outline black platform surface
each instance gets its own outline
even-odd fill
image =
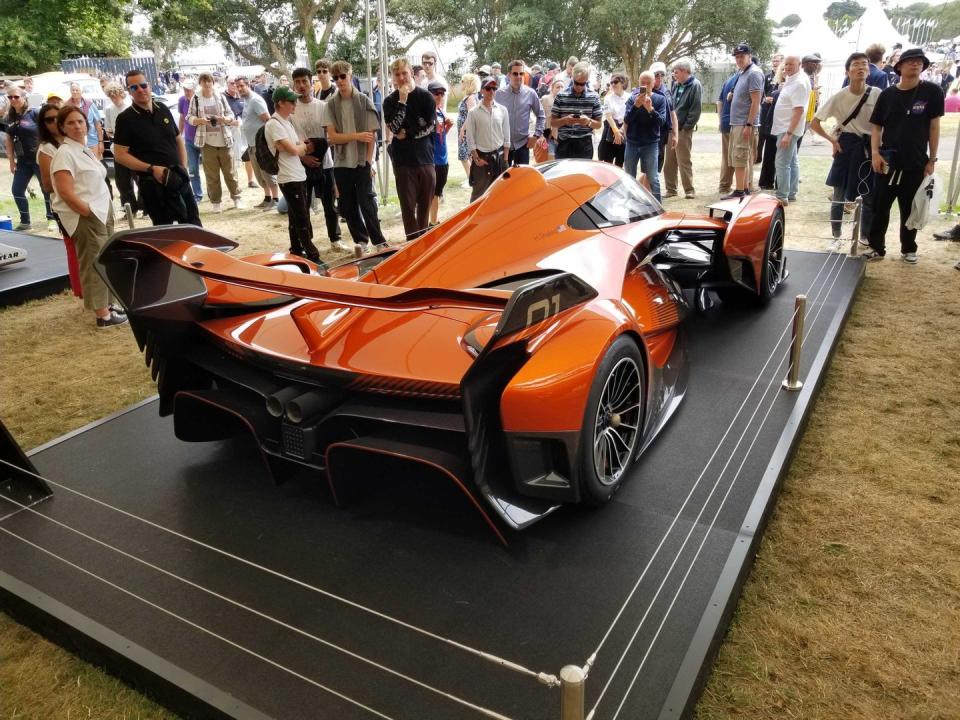
[[[242,441],[190,445],[175,440],[170,420],[157,418],[156,402],[148,402],[40,448],[31,458],[44,476],[114,506],[330,593],[335,598],[230,559],[60,488],[35,509],[143,560],[287,624],[281,626],[0,500],[0,604],[68,644],[98,646],[118,673],[143,668],[139,681],[187,714],[288,718],[477,718],[485,715],[438,693],[432,687],[510,718],[559,718],[559,691],[437,639],[446,638],[549,675],[569,664],[582,665],[600,647],[586,684],[588,710],[601,698],[595,718],[671,718],[689,714],[739,594],[768,513],[863,274],[863,262],[845,256],[791,252],[791,276],[780,295],[764,310],[717,307],[688,320],[691,374],[688,394],[677,415],[638,463],[614,501],[599,509],[564,508],[523,532],[507,534],[511,547],[503,549],[458,497],[386,468],[365,480],[343,508],[333,504],[322,480],[302,474],[277,488],[269,483],[254,449]],[[795,296],[809,295],[801,393],[780,390]]]
[[[22,262],[0,268],[0,307],[17,304],[58,293],[70,286],[67,266],[66,251],[63,240],[59,237],[53,238],[12,231],[0,231],[0,243],[24,249],[27,253],[27,259]]]

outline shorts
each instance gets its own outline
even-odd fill
[[[443,197],[443,191],[448,179],[449,165],[435,165],[436,182],[434,195],[437,197]]]
[[[245,149],[241,156],[241,160],[244,162],[249,162],[250,160],[249,148]]]
[[[728,152],[728,166],[735,168],[744,168],[752,165],[754,161],[755,155],[758,132],[758,127],[753,127],[749,138],[744,140],[742,130],[744,126],[731,126],[729,137]]]

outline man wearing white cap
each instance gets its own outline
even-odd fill
[[[666,75],[666,65],[662,62],[654,62],[649,71],[654,77],[653,93],[660,95],[667,101],[667,123],[662,129],[658,154],[658,171],[662,171],[665,159],[665,149],[669,141],[670,148],[675,148],[678,141],[677,130],[678,122],[671,94],[665,84],[664,79]]]

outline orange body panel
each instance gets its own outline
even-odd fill
[[[769,228],[771,215],[780,203],[775,197],[763,194],[749,196],[749,200],[743,202],[736,215],[736,223],[731,222],[724,240],[723,250],[725,255],[732,258],[740,257],[749,258],[758,282],[761,276],[766,236]]]

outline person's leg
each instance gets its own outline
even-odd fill
[[[842,234],[842,225],[844,202],[844,187],[833,187],[832,202],[830,209],[831,231],[834,238],[839,239]]]
[[[770,190],[774,189],[775,181],[775,166],[776,148],[777,136],[768,134],[764,136],[763,147],[764,147],[760,173],[758,185],[761,190]]]
[[[332,242],[341,240],[341,231],[339,225],[339,219],[335,207],[334,199],[335,193],[335,182],[332,168],[320,170],[316,186],[319,190],[319,197],[322,205],[328,238]]]
[[[108,289],[100,276],[95,269],[95,261],[100,250],[108,237],[106,225],[95,216],[80,216],[78,225],[72,236],[76,249],[83,295],[83,304],[85,309],[93,311],[102,318],[109,315],[108,309],[110,298]]]
[[[646,174],[650,187],[650,191],[659,202],[661,200],[659,171],[657,165],[659,158],[660,147],[655,143],[641,146],[641,171]]]
[[[163,189],[150,175],[140,174],[140,197],[144,210],[150,218],[153,225],[171,224],[173,220],[168,207],[165,202]],[[193,205],[196,206],[196,200]]]
[[[693,129],[680,130],[678,143],[675,154],[679,168],[680,179],[686,196],[691,196],[695,195],[695,191],[694,178],[692,164],[692,153]]]
[[[254,175],[251,161],[248,159],[243,162],[245,170],[248,186],[253,187],[254,179]]]
[[[791,141],[788,148],[790,156],[790,183],[788,197],[791,202],[795,202],[798,196],[800,179],[800,168],[798,156],[799,146],[799,138],[795,137],[791,137]]]
[[[529,165],[529,149],[525,144],[518,148],[511,148],[510,152],[509,161],[509,166]]]
[[[239,185],[237,173],[237,169],[234,155],[231,153],[230,148],[223,147],[217,149],[218,159],[223,176],[225,180],[231,197],[235,202],[241,200],[242,192]]]
[[[612,145],[607,139],[601,139],[597,149],[597,159],[601,162],[612,163]]]
[[[578,140],[579,145],[577,157],[584,159],[592,160],[594,156],[593,140],[592,135]]]
[[[624,163],[625,144],[622,142],[618,145],[613,145],[613,163],[618,167],[623,167]]]
[[[471,203],[484,194],[498,174],[494,174],[494,169],[491,162],[487,161],[485,165],[474,163],[471,167],[471,181],[472,179]]]
[[[750,131],[750,135],[746,142],[745,155],[746,153],[745,172],[745,176],[743,189],[746,191],[751,191],[755,189],[754,176],[754,167],[756,154],[758,127],[751,127]]]
[[[667,146],[669,139],[669,134],[665,134],[662,129],[660,142],[658,146],[657,163],[657,172],[659,173],[662,169],[664,164]]]
[[[904,172],[897,191],[897,197],[900,213],[899,230],[901,254],[916,254],[918,247],[916,241],[917,230],[906,228],[906,222],[911,212],[913,200],[924,180],[924,168]]]
[[[725,194],[730,192],[733,179],[733,169],[729,162],[729,148],[730,132],[721,133],[721,151],[720,174],[718,188],[719,194]]]
[[[631,141],[626,141],[625,145],[624,160],[624,171],[632,177],[636,179],[640,157],[639,146]]]
[[[192,190],[196,202],[202,201],[203,197],[199,168],[201,153],[200,149],[196,147],[192,141],[185,141],[188,163],[188,171]]]
[[[27,196],[27,187],[33,174],[32,166],[29,162],[21,159],[17,164],[13,176],[11,191],[14,197],[15,203],[20,215],[20,225],[30,225],[31,219],[28,197]]]
[[[416,217],[418,228],[417,235],[422,234],[430,225],[430,210],[432,201],[435,196],[436,182],[435,168],[433,164],[418,166],[416,174],[417,194]]]
[[[887,174],[877,176],[873,201],[873,216],[868,238],[870,247],[881,256],[885,256],[885,235],[889,224],[890,210],[897,194],[896,186],[890,187],[890,181],[894,171],[890,170]]]
[[[366,168],[355,169],[349,168],[335,168],[334,173],[340,194],[339,199],[339,210],[347,222],[348,229],[355,244],[367,244],[370,239],[360,212],[359,205],[357,172],[363,172]]]
[[[680,148],[679,143],[676,148],[667,148],[666,153],[666,158],[663,167],[663,174],[665,186],[664,198],[676,196],[677,192],[677,186],[679,165],[678,164],[678,151]]]
[[[356,168],[356,178],[358,202],[360,213],[370,241],[376,246],[386,245],[386,240],[382,232],[378,215],[377,196],[374,190],[371,169],[367,167]]]
[[[776,182],[776,197],[782,201],[788,200],[788,190],[791,182],[790,177],[791,167],[790,148],[784,149],[780,145],[783,135],[778,133],[777,138],[777,146],[775,162]]]
[[[220,166],[217,151],[211,147],[203,147],[201,159],[207,190],[208,198],[211,203],[215,205],[220,205],[222,198],[222,189],[220,177]]]
[[[410,239],[415,236],[419,228],[417,220],[417,190],[415,173],[418,168],[407,166],[394,166],[395,183],[400,206],[403,226],[406,239]]]

